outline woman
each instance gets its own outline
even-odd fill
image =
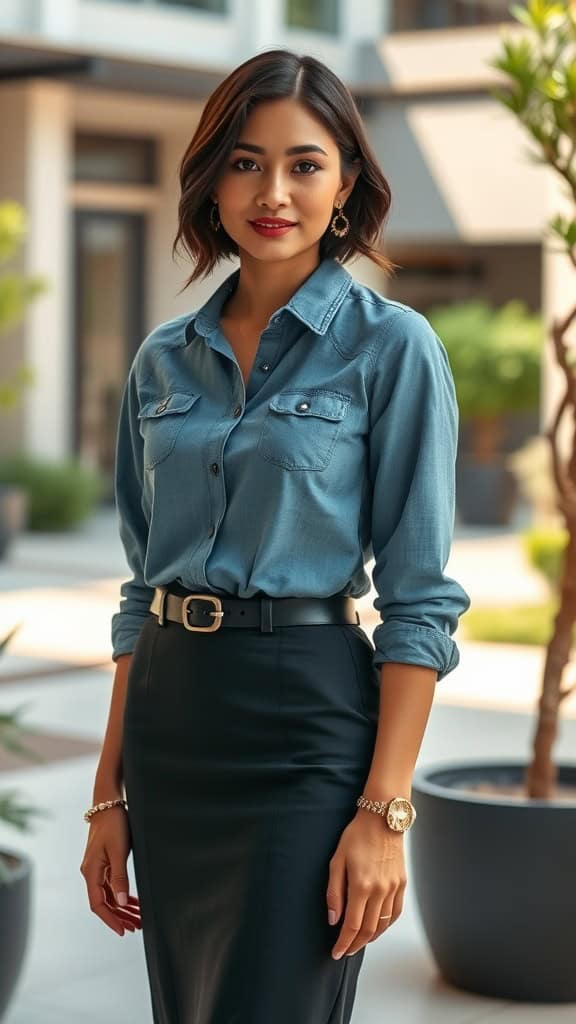
[[[470,600],[461,585],[444,575],[453,525],[457,410],[447,354],[423,315],[355,281],[342,262],[362,253],[388,274],[394,265],[375,248],[391,197],[348,88],[320,60],[277,49],[259,54],[236,68],[210,97],[180,167],[181,194],[177,239],[197,264],[186,284],[210,273],[220,259],[238,254],[239,266],[199,308],[160,325],[143,341],[130,369],[119,418],[116,476],[120,531],[133,577],[121,587],[123,599],[112,621],[113,658],[117,664],[108,725],[97,770],[83,870],[92,910],[119,934],[142,927],[154,1020],[162,1024],[344,1024],[350,1020],[365,945],[387,932],[400,915],[406,883],[403,834],[414,820],[410,783],[437,682],[457,665],[459,654],[451,635]],[[353,602],[371,589],[363,564],[374,555],[375,606],[382,620],[369,640]],[[126,861],[132,848],[138,897],[129,894]]]

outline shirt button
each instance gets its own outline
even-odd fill
[[[212,463],[210,467],[213,474],[217,475],[219,471],[219,468],[218,463],[214,462],[215,463]]]
[[[233,413],[233,415],[235,418],[241,415],[242,411],[242,406],[238,405],[234,408]]]
[[[270,364],[266,362],[260,364],[260,369],[265,372],[267,372],[270,368]]]
[[[308,409],[310,407],[308,402],[301,402],[296,406],[296,410],[299,411],[304,411]]]
[[[211,526],[208,531],[208,537],[212,537],[214,535],[215,531],[215,530],[214,526]]]
[[[168,405],[169,399],[164,399],[156,408],[156,413],[159,413],[164,411]]]

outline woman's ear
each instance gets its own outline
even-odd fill
[[[358,166],[353,169],[349,174],[342,176],[342,188],[337,198],[341,200],[344,205],[352,192],[357,179],[362,169],[361,161],[358,161]]]

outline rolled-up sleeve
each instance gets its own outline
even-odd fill
[[[119,610],[111,618],[112,660],[116,661],[119,655],[132,652],[149,611],[149,607],[155,589],[145,584],[144,571],[148,533],[148,524],[144,509],[142,438],[138,428],[138,407],[136,372],[137,356],[132,365],[123,392],[117,430],[114,487],[120,535],[128,564],[133,576],[121,584]]]
[[[371,398],[371,423],[369,437],[369,470],[372,489],[371,529],[374,563],[372,578],[377,595],[373,603],[382,620],[373,633],[375,666],[387,662],[408,663],[436,668],[438,682],[459,664],[459,652],[453,637],[460,615],[468,609],[471,599],[459,583],[444,574],[452,540],[455,511],[455,465],[458,435],[458,411],[452,374],[446,350],[426,318],[415,310],[407,309],[396,314],[374,359],[374,386]]]

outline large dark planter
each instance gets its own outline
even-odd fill
[[[497,456],[489,463],[477,461],[472,455],[459,455],[456,465],[456,505],[461,523],[469,524],[506,525],[510,522],[518,496],[518,488],[513,474],[504,464],[502,456]]]
[[[515,762],[486,762],[470,761],[420,768],[414,772],[412,794],[418,817],[410,833],[409,850],[415,894],[424,931],[442,978],[456,987],[490,997],[535,1002],[576,1002],[576,798],[546,801],[465,792],[466,787],[522,785],[526,765]],[[576,764],[559,766],[559,785],[576,786]]]
[[[28,519],[29,501],[27,490],[17,485],[7,484],[0,484],[0,560],[5,556],[14,537],[26,527]]]
[[[3,868],[9,871],[8,880],[0,879],[0,1020],[2,1018],[12,1000],[24,961],[30,930],[31,886],[33,867],[31,859],[22,852],[0,848],[0,855]]]

